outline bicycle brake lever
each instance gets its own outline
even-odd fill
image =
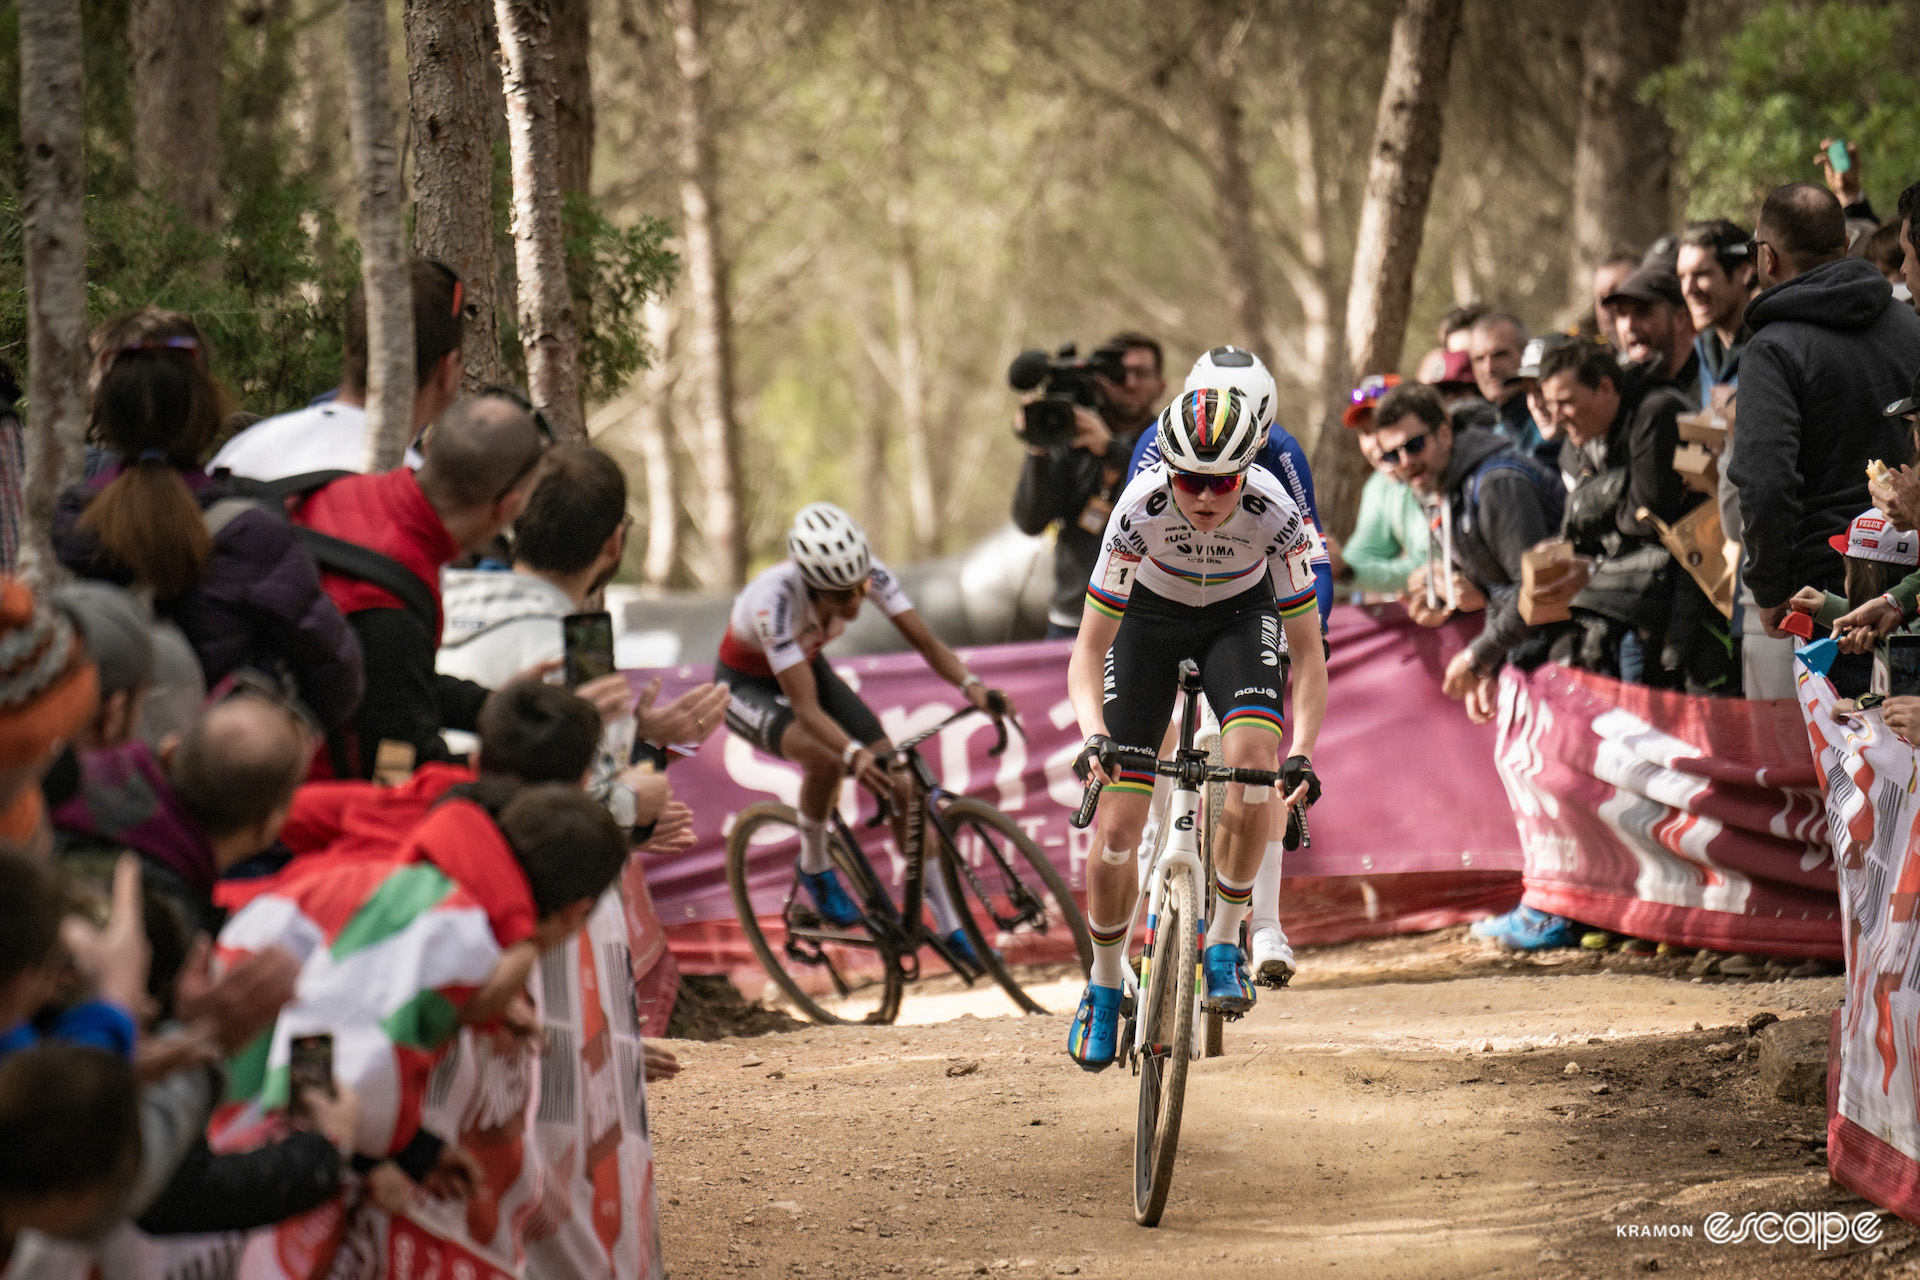
[[[1090,778],[1087,783],[1080,806],[1070,819],[1071,825],[1076,829],[1084,829],[1091,823],[1099,796],[1105,785],[1104,781],[1097,775]]]
[[[995,746],[990,747],[987,754],[991,757],[996,758],[1003,754],[1008,744],[1008,734],[1004,717],[997,715],[992,718],[997,734]]]

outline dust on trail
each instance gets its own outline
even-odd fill
[[[1227,1030],[1225,1057],[1193,1064],[1172,1199],[1157,1230],[1131,1221],[1131,1160],[1137,1081],[1117,1068],[1089,1076],[1064,1057],[1065,1017],[964,1016],[926,1026],[818,1028],[710,1043],[672,1042],[685,1073],[651,1090],[663,1239],[676,1280],[739,1276],[1054,1275],[1141,1277],[1325,1275],[1354,1277],[1607,1276],[1678,1270],[1753,1277],[1882,1275],[1920,1258],[1911,1229],[1888,1219],[1879,1247],[1818,1254],[1807,1245],[1711,1244],[1701,1232],[1707,1213],[1870,1208],[1827,1182],[1822,1109],[1761,1096],[1745,1024],[1753,1013],[1823,1017],[1842,996],[1839,978],[1753,983],[1673,976],[1677,963],[1562,954],[1542,962],[1494,957],[1454,932],[1309,952],[1297,989],[1263,995],[1257,1010]],[[998,994],[932,995],[909,1011],[1009,1008]],[[1035,975],[1043,1003],[1063,1009],[1074,981]],[[1654,1234],[1690,1225],[1692,1239]]]

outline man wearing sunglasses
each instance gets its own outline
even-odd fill
[[[804,772],[799,795],[799,876],[823,921],[846,928],[861,923],[863,911],[846,892],[829,859],[827,822],[842,782],[850,775],[875,794],[894,801],[895,839],[904,849],[907,797],[877,760],[893,747],[875,714],[834,670],[820,651],[841,635],[869,597],[939,675],[961,690],[970,704],[995,716],[1016,714],[1004,692],[987,688],[927,626],[891,571],[872,555],[865,534],[844,511],[826,502],[801,508],[787,537],[789,558],[757,575],[737,598],[719,648],[714,679],[732,691],[725,719],[730,730],[767,753],[799,764]],[[975,956],[939,876],[927,883],[927,901],[945,941],[968,960]]]
[[[1294,724],[1288,772],[1299,784],[1280,798],[1270,788],[1227,785],[1203,962],[1207,1007],[1236,1017],[1252,1007],[1254,994],[1239,941],[1271,830],[1283,829],[1286,807],[1315,797],[1310,758],[1325,713],[1327,686],[1312,567],[1319,543],[1280,481],[1253,462],[1261,444],[1258,410],[1236,389],[1190,390],[1162,413],[1158,426],[1162,461],[1131,481],[1109,521],[1069,668],[1069,692],[1086,744],[1075,763],[1082,778],[1097,768],[1105,780],[1088,867],[1088,921],[1096,952],[1090,980],[1069,1033],[1069,1054],[1087,1070],[1102,1070],[1115,1056],[1126,947],[1136,891],[1136,857],[1148,816],[1155,775],[1118,748],[1156,755],[1174,706],[1181,661],[1196,661],[1209,704],[1220,717],[1224,760],[1233,767],[1277,770],[1285,723],[1280,694],[1288,677],[1279,639],[1283,631],[1294,662]]]

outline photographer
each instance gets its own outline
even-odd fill
[[[1015,433],[1027,442],[1027,456],[1013,501],[1013,518],[1021,531],[1034,536],[1059,521],[1055,558],[1055,584],[1049,604],[1048,639],[1077,635],[1086,585],[1100,548],[1107,518],[1127,478],[1128,462],[1137,436],[1150,425],[1165,389],[1160,343],[1133,331],[1115,336],[1085,361],[1096,371],[1087,376],[1098,405],[1073,404],[1073,434],[1063,443],[1050,445],[1028,440],[1025,415],[1016,415]]]

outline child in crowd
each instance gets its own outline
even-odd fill
[[[1904,622],[1916,591],[1920,589],[1920,531],[1898,531],[1880,508],[1872,508],[1853,519],[1846,533],[1833,536],[1829,543],[1844,556],[1846,597],[1812,587],[1802,588],[1789,602],[1796,611],[1812,614],[1819,627],[1830,628],[1843,653],[1874,652],[1884,638]]]

